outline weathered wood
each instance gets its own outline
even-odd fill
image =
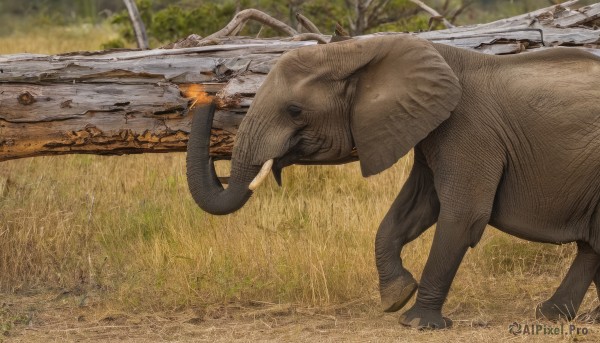
[[[501,48],[491,48],[490,45],[495,45],[520,42],[527,43],[527,49],[533,49],[544,45],[557,46],[582,46],[600,48],[600,31],[589,28],[579,27],[579,25],[592,22],[598,18],[597,13],[600,3],[575,10],[569,10],[566,6],[577,1],[571,1],[560,5],[556,5],[529,13],[485,24],[472,25],[443,30],[420,33],[421,37],[440,43],[452,45],[465,48],[480,49],[493,53],[495,51],[506,51],[511,54],[519,51],[515,50],[505,50]],[[540,33],[531,29],[539,29],[543,34],[543,43]]]
[[[200,85],[200,91],[216,98],[220,106],[215,119],[215,139],[212,151],[214,155],[225,157],[230,153],[235,132],[254,94],[277,58],[284,51],[311,43],[301,42],[274,44],[266,41],[262,44],[228,45],[176,50],[148,51],[126,51],[49,56],[35,55],[13,55],[0,57],[0,160],[49,154],[78,153],[118,154],[185,150],[190,120],[188,109],[195,99],[185,97],[192,85]]]
[[[573,10],[567,7],[578,2],[573,0],[560,4],[537,10],[529,13],[484,24],[470,25],[443,30],[420,33],[421,37],[440,43],[466,48],[481,49],[491,52],[498,51],[498,48],[490,48],[489,45],[522,42],[528,44],[527,49],[534,49],[543,45],[560,46],[583,46],[600,48],[600,31],[589,28],[578,27],[580,25],[593,22],[599,17],[597,13],[600,3]],[[543,32],[544,40],[542,44],[540,32],[530,31],[537,28]],[[509,50],[508,54],[518,52]]]
[[[219,40],[219,45],[186,48],[182,49],[126,50],[72,53],[54,56],[27,54],[0,56],[0,160],[43,155],[77,153],[114,154],[184,151],[191,122],[189,107],[212,97],[217,101],[218,107],[213,128],[212,155],[221,158],[229,158],[238,125],[251,103],[255,93],[281,54],[290,50],[318,43],[314,41],[299,42],[288,39],[253,39],[230,37]],[[599,47],[599,32],[590,28],[559,28],[555,26],[577,26],[587,22],[574,12],[588,16],[588,20],[595,20],[598,6],[594,5],[577,11],[556,6],[529,14],[490,23],[416,34],[426,39],[491,54],[507,54],[543,48],[540,32],[531,31],[532,26],[543,31],[545,48],[557,45]],[[370,36],[354,37],[361,40]],[[599,50],[589,49],[600,55]]]
[[[581,8],[574,11],[565,11],[563,15],[558,18],[553,20],[553,24],[558,27],[571,27],[588,23],[597,19],[600,18],[600,3],[599,3]]]

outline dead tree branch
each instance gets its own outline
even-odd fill
[[[298,34],[298,32],[286,24],[272,17],[261,11],[254,9],[248,9],[239,12],[235,16],[224,28],[206,37],[205,40],[211,40],[237,34],[243,27],[248,20],[254,20],[286,34],[290,36],[294,36]]]
[[[134,0],[123,0],[126,6],[135,34],[138,47],[143,50],[149,49],[148,37],[147,36],[145,26],[142,20],[139,12]]]
[[[419,0],[409,0],[414,3],[431,15],[432,18],[441,20],[444,25],[448,28],[454,28],[455,26],[451,23],[435,10]],[[431,19],[430,22],[431,24]]]
[[[319,35],[323,35],[322,34],[315,24],[313,23],[306,17],[300,13],[296,13],[296,18],[299,24],[310,33],[314,33]]]

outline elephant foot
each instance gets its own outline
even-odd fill
[[[562,320],[571,321],[574,317],[575,319],[576,311],[571,305],[566,304],[562,304],[551,300],[546,300],[548,301],[543,302],[536,307],[536,319],[546,319],[555,322]]]
[[[406,272],[399,276],[397,278],[381,287],[380,288],[381,304],[384,312],[395,312],[401,309],[412,298],[418,287],[417,281],[413,277],[407,270]]]
[[[444,329],[452,327],[453,322],[448,318],[442,316],[441,311],[424,309],[420,308],[415,305],[410,309],[400,316],[399,320],[400,324],[421,330],[430,329]]]

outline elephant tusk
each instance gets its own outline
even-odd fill
[[[250,184],[249,186],[249,190],[253,191],[258,188],[268,175],[272,168],[273,164],[273,159],[270,159],[264,163],[262,167],[257,175]]]

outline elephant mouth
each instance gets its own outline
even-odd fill
[[[339,165],[358,161],[358,157],[355,153],[342,158],[326,159],[321,159],[317,157],[319,156],[314,154],[317,152],[303,153],[299,147],[299,143],[287,153],[281,157],[274,159],[272,170],[275,180],[280,187],[282,186],[281,175],[283,169],[291,165]]]
[[[274,161],[272,169],[273,175],[277,183],[280,187],[282,186],[282,182],[281,177],[283,168],[295,164],[295,161],[298,160],[298,157],[293,155],[294,154],[287,154],[283,156],[284,157],[274,159]]]
[[[294,134],[286,143],[283,154],[272,158],[273,162],[271,170],[278,185],[282,187],[282,170],[291,165],[339,165],[354,162],[359,160],[356,150],[356,148],[349,149],[348,153],[341,153],[338,151],[333,155],[329,149],[324,149],[323,144],[314,144],[313,140],[308,141],[303,137]]]
[[[309,152],[307,148],[303,143],[303,139],[300,137],[293,137],[288,143],[288,148],[286,149],[284,154],[278,157],[274,158],[272,169],[273,175],[277,183],[280,187],[282,186],[281,173],[284,168],[291,165],[296,164],[303,159],[305,159],[316,151],[310,150]]]

